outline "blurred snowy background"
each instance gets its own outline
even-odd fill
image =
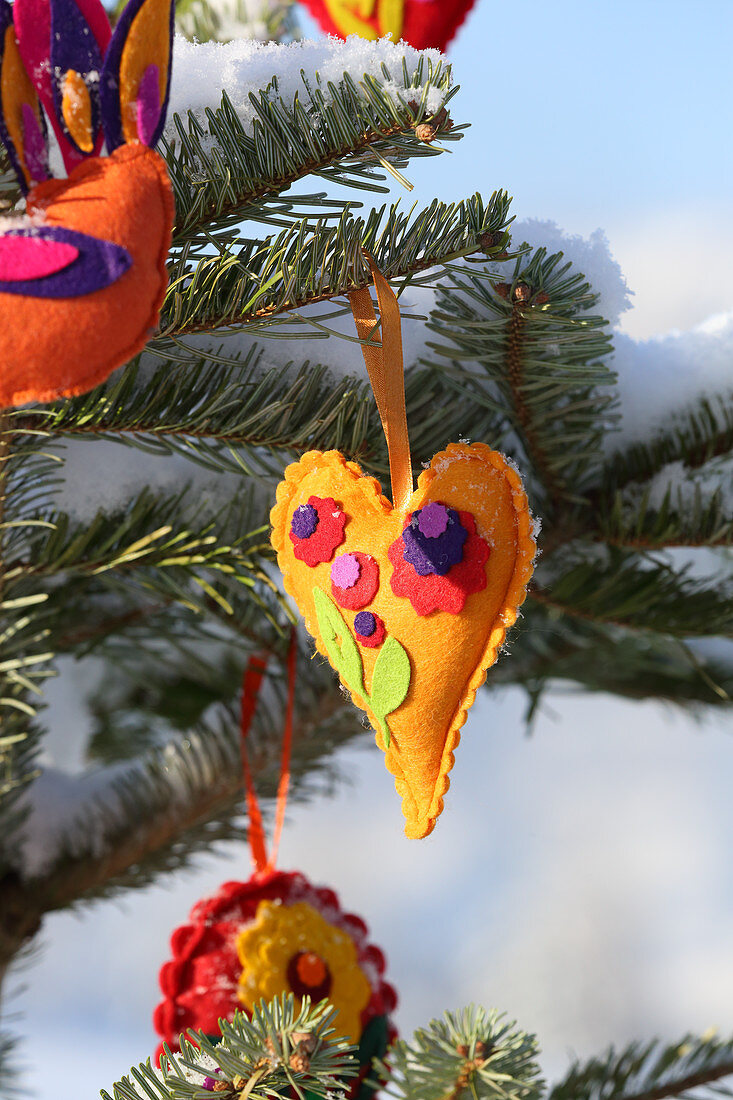
[[[524,733],[524,699],[513,689],[481,698],[468,718],[444,814],[434,835],[421,843],[404,841],[398,800],[369,732],[338,755],[339,783],[332,798],[290,807],[279,863],[335,887],[346,907],[361,914],[389,958],[389,976],[402,997],[397,1021],[404,1032],[470,999],[503,1008],[540,1035],[547,1074],[561,1073],[571,1054],[591,1054],[611,1041],[733,1027],[733,870],[729,852],[733,827],[731,718],[692,719],[660,705],[558,693],[547,697],[530,738]],[[733,23],[731,0],[704,0],[695,6],[671,0],[627,0],[591,5],[584,0],[526,1],[511,8],[480,0],[449,52],[461,90],[452,114],[473,126],[451,153],[411,168],[418,203],[506,187],[514,197],[513,212],[524,225],[513,237],[562,249],[604,294],[600,310],[617,322],[617,361],[625,391],[626,430],[634,434],[641,401],[678,404],[733,375],[733,163],[729,52]],[[245,842],[224,856],[202,859],[198,870],[82,912],[47,918],[38,954],[17,982],[28,984],[9,1006],[26,1017],[12,1028],[43,1034],[43,1048],[27,1041],[19,1052],[38,1100],[77,1100],[107,1087],[155,1046],[150,1020],[170,933],[197,900],[227,879],[249,875]],[[43,763],[69,774],[66,790],[73,791],[89,727],[82,700],[89,687],[87,667],[68,667],[50,688],[52,737]],[[77,506],[80,512],[106,488],[87,467]],[[334,340],[309,346],[309,354],[337,362],[346,345]],[[126,450],[124,479],[142,477],[144,458]],[[408,346],[421,342],[416,321],[405,327]]]

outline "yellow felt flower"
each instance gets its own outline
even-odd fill
[[[357,1044],[361,1034],[361,1013],[370,1000],[371,986],[359,963],[356,945],[349,933],[328,922],[316,909],[304,902],[285,905],[278,901],[263,900],[258,906],[255,918],[237,937],[237,953],[243,968],[239,981],[239,1000],[249,1010],[261,999],[269,1000],[285,992],[293,992],[297,1004],[307,993],[314,1003],[327,997],[337,1011],[335,1026],[339,1033]]]

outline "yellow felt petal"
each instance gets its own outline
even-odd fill
[[[0,99],[5,124],[17,158],[26,176],[26,182],[31,182],[24,153],[24,138],[22,118],[22,109],[24,104],[30,105],[40,119],[37,95],[22,62],[18,48],[13,24],[5,29],[2,71],[0,73]]]
[[[137,99],[141,80],[147,68],[152,64],[158,67],[160,101],[164,101],[168,77],[170,41],[170,0],[146,0],[132,22],[121,56],[119,82],[123,133],[126,143],[139,139],[137,120]]]
[[[378,33],[372,25],[364,20],[371,15],[374,7],[374,0],[359,3],[352,0],[325,0],[325,5],[328,13],[342,35],[355,34],[365,39],[372,40],[378,38]]]
[[[92,108],[90,95],[83,77],[71,68],[65,75],[63,83],[62,96],[62,115],[67,128],[77,146],[84,152],[89,153],[93,151],[94,145],[94,136],[92,132]]]

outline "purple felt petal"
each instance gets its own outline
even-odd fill
[[[448,519],[447,526],[442,534],[432,537],[422,532],[420,522],[424,509],[417,510],[412,516],[402,535],[404,560],[411,564],[419,576],[426,576],[432,574],[443,576],[447,574],[451,567],[462,561],[464,544],[468,536],[467,530],[463,526],[455,509],[447,508]]]
[[[69,266],[79,256],[79,250],[71,244],[34,235],[25,236],[6,234],[0,237],[0,283],[34,280],[45,278]]]
[[[13,273],[7,271],[0,288],[0,292],[49,299],[74,298],[93,293],[117,282],[132,265],[132,258],[126,249],[116,244],[65,228],[52,226],[41,226],[8,231],[0,237],[6,257],[12,254],[12,241],[35,239],[54,245],[58,244],[70,246],[78,252],[77,257],[61,270],[39,277],[26,277],[22,264],[19,265],[14,278],[6,278]]]
[[[419,529],[423,535],[430,538],[434,538],[438,537],[444,533],[448,525],[449,516],[446,506],[437,502],[432,502],[420,510],[418,523]]]
[[[91,104],[92,144],[96,145],[97,136],[101,127],[101,113],[99,101],[99,74],[102,68],[103,58],[98,42],[76,0],[50,0],[51,12],[51,70],[55,77],[52,81],[52,90],[55,115],[65,138],[78,155],[89,155],[77,145],[63,120],[62,108],[64,77],[69,70],[76,71],[83,79],[89,93]]]
[[[151,145],[153,136],[160,116],[159,67],[155,64],[150,64],[146,69],[141,79],[138,92],[137,109],[137,120],[138,134],[142,142],[147,145]]]
[[[122,56],[127,37],[136,15],[148,0],[129,0],[117,22],[105,58],[100,83],[102,122],[107,147],[110,152],[125,142],[122,124],[122,106],[120,102],[119,75]],[[153,148],[159,140],[164,128],[170,90],[175,5],[171,1],[169,23],[170,44],[165,91],[160,107],[157,123],[145,142]]]
[[[23,103],[22,108],[22,120],[24,143],[24,151],[26,166],[33,180],[38,181],[47,180],[50,176],[46,136],[41,128],[35,111],[29,104]]]
[[[299,539],[308,539],[314,534],[319,522],[319,518],[317,510],[311,504],[305,504],[297,507],[294,511],[291,522],[291,532]]]

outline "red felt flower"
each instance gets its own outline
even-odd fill
[[[445,575],[435,573],[420,575],[404,557],[405,547],[403,535],[390,545],[388,556],[394,568],[389,582],[395,595],[408,598],[418,615],[426,615],[437,610],[458,614],[462,611],[468,595],[482,590],[487,586],[485,566],[490,554],[490,547],[476,532],[474,517],[470,513],[461,511],[459,515],[461,523],[468,532],[461,561],[451,567]],[[412,519],[410,514],[404,526],[408,527]]]
[[[337,547],[343,543],[347,516],[332,498],[321,498],[311,495],[307,505],[302,505],[295,509],[291,519],[290,538],[294,546],[294,556],[311,567],[331,560]]]
[[[358,610],[366,606],[375,598],[379,585],[379,566],[376,560],[371,556],[358,551],[341,556],[345,559],[355,559],[359,567],[357,580],[347,586],[343,586],[337,582],[345,570],[336,570],[336,566],[341,563],[338,558],[332,567],[332,577],[331,590],[334,598],[340,606],[350,610]]]

